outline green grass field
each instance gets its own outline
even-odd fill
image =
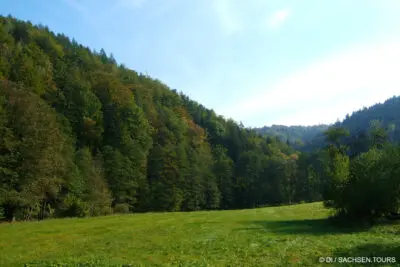
[[[151,213],[79,219],[56,219],[38,222],[5,223],[0,225],[0,265],[5,267],[22,266],[120,266],[124,264],[134,266],[326,266],[356,266],[362,264],[319,264],[319,257],[360,257],[385,256],[396,257],[397,265],[392,263],[379,266],[400,266],[400,223],[395,223],[377,226],[367,229],[347,229],[335,227],[327,221],[328,211],[319,203],[297,205],[246,210],[179,213]]]

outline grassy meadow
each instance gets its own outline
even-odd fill
[[[319,264],[319,257],[361,257],[384,256],[397,257],[397,264],[390,263],[379,266],[400,266],[400,223],[389,223],[366,229],[344,228],[335,227],[327,221],[328,211],[319,203],[243,210],[181,213],[157,213],[137,214],[77,219],[55,219],[37,222],[0,223],[0,266],[10,267],[19,266],[238,266],[356,266],[361,264]]]

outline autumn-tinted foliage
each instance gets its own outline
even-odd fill
[[[277,136],[263,135],[230,119],[226,119],[159,81],[129,69],[120,64],[103,50],[96,52],[61,34],[56,35],[43,26],[37,26],[8,17],[0,17],[0,217],[10,220],[37,219],[53,217],[105,215],[114,212],[119,213],[157,211],[183,211],[249,208],[266,205],[276,205],[323,200],[340,213],[355,218],[374,218],[397,212],[400,204],[399,152],[398,148],[387,144],[398,139],[398,116],[388,114],[399,110],[398,98],[391,99],[384,105],[354,114],[326,131],[325,136],[316,133],[327,129],[325,125],[316,126],[309,131],[303,127],[289,128],[297,140],[297,132],[310,143],[303,153],[293,150],[293,142],[281,142]],[[313,143],[309,139],[314,135],[321,140]]]
[[[186,211],[206,209],[228,209],[254,207],[258,205],[287,203],[301,199],[293,190],[294,172],[297,167],[294,152],[284,143],[263,137],[231,120],[227,120],[158,81],[117,64],[113,57],[106,54],[104,50],[97,52],[83,46],[61,34],[53,34],[47,27],[37,26],[8,17],[0,17],[0,181],[0,204],[3,216],[9,219],[39,219],[55,216],[90,216],[107,214],[113,211],[120,212],[151,211]],[[306,194],[301,200],[309,200]]]

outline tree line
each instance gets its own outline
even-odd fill
[[[102,50],[98,52],[81,45],[62,34],[55,34],[43,25],[36,26],[9,16],[0,18],[0,176],[1,184],[0,199],[1,213],[8,219],[39,219],[51,217],[104,215],[113,212],[177,211],[248,208],[266,204],[288,203],[306,199],[306,193],[294,189],[295,168],[297,155],[295,151],[275,138],[265,138],[253,130],[247,129],[234,121],[226,119],[159,81],[129,69]]]
[[[34,25],[8,16],[0,19],[0,218],[21,220],[40,219],[53,217],[92,216],[120,213],[156,211],[185,211],[252,208],[264,205],[276,205],[325,200],[340,211],[359,210],[344,205],[353,193],[348,185],[357,186],[365,179],[375,179],[360,197],[370,200],[369,190],[378,190],[376,183],[387,181],[385,189],[398,190],[398,179],[393,178],[397,171],[397,163],[393,157],[398,150],[384,142],[386,134],[377,126],[373,130],[374,142],[366,144],[367,150],[348,155],[355,148],[339,143],[343,135],[327,130],[326,136],[331,145],[309,153],[300,153],[278,138],[260,133],[219,115],[155,79],[129,69],[102,50],[98,52],[82,45],[62,34],[55,34],[43,25]],[[390,191],[385,201],[390,202],[381,214],[394,211],[399,199],[399,191]],[[376,169],[364,177],[361,171],[369,159],[375,162]],[[385,175],[378,179],[371,176],[380,170],[380,161],[385,161]]]

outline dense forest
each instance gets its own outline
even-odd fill
[[[55,34],[46,27],[17,20],[11,17],[2,17],[0,22],[0,151],[1,206],[4,217],[17,219],[42,218],[52,216],[82,216],[106,214],[112,212],[175,211],[188,211],[204,209],[229,209],[253,207],[268,203],[286,203],[303,197],[287,190],[294,170],[293,165],[297,156],[291,148],[275,139],[266,139],[254,131],[247,129],[231,120],[227,120],[157,80],[128,69],[123,65],[118,65],[112,55],[108,55],[102,50],[96,53],[61,34]]]
[[[0,18],[0,216],[8,220],[42,219],[51,217],[92,216],[118,213],[156,211],[191,211],[209,209],[235,209],[323,200],[342,214],[360,213],[360,205],[363,217],[375,217],[397,211],[400,198],[399,148],[389,143],[391,135],[380,121],[368,122],[371,126],[366,130],[361,149],[344,141],[349,135],[347,129],[335,126],[327,130],[324,135],[327,145],[310,153],[300,153],[279,138],[262,134],[254,129],[248,129],[232,120],[226,119],[157,80],[129,69],[102,50],[95,51],[81,45],[62,34],[55,34],[46,27],[18,20],[10,16]],[[362,190],[354,191],[355,186],[362,186]],[[358,193],[357,203],[352,197]],[[371,202],[371,197],[380,205]]]

